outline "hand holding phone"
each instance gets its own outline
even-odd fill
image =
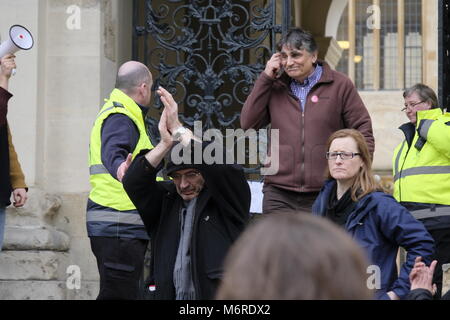
[[[270,77],[274,79],[279,78],[283,72],[283,70],[281,62],[281,54],[279,53],[275,53],[268,62],[267,61],[266,67],[264,72]]]

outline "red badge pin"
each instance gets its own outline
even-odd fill
[[[314,95],[311,99],[311,100],[313,103],[317,103],[319,100],[318,96]]]

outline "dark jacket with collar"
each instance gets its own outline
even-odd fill
[[[213,299],[221,277],[224,259],[230,247],[241,233],[248,222],[251,196],[249,187],[241,166],[235,165],[214,165],[194,165],[202,174],[205,181],[204,187],[197,199],[191,242],[192,258],[192,273],[197,299]],[[149,298],[158,299],[175,299],[175,292],[173,278],[173,273],[180,236],[179,214],[183,199],[178,194],[172,181],[156,182],[156,175],[159,168],[153,168],[144,157],[148,150],[138,155],[128,170],[123,182],[124,187],[140,214],[151,239],[151,273],[146,285],[155,285],[156,289]]]
[[[7,122],[7,116],[8,102],[12,95],[11,93],[0,87],[0,206],[8,206],[10,202],[11,191],[19,188],[28,189],[25,180],[24,174],[18,159],[18,157],[13,144],[10,129]]]
[[[434,241],[423,225],[419,222],[402,206],[390,195],[380,192],[374,192],[363,197],[349,216],[345,226],[347,231],[366,252],[370,263],[379,267],[381,280],[380,287],[376,293],[376,299],[388,299],[387,292],[394,291],[401,299],[405,298],[410,289],[409,274],[413,266],[416,256],[422,256],[426,264],[431,263],[431,257],[434,252]],[[325,216],[330,193],[336,180],[328,180],[322,189],[312,208],[314,215]],[[399,277],[397,272],[396,259],[399,246],[403,247],[407,252],[406,262],[402,265]]]
[[[10,168],[9,155],[8,134],[7,119],[6,119],[8,103],[9,99],[13,96],[9,92],[0,87],[0,207],[9,205],[9,200],[11,193]]]
[[[271,129],[279,129],[279,170],[277,174],[265,176],[265,183],[284,189],[299,192],[318,192],[322,186],[324,173],[327,164],[325,156],[326,151],[326,141],[333,132],[346,128],[353,128],[361,132],[366,139],[370,152],[374,153],[374,140],[370,116],[354,85],[347,76],[331,69],[327,63],[318,61],[323,68],[321,79],[310,90],[305,103],[305,112],[301,109],[299,100],[292,92],[290,86],[291,77],[284,73],[279,79],[272,79],[263,72],[256,81],[254,86],[243,107],[241,114],[241,127],[245,130],[252,128],[257,130],[271,124]]]

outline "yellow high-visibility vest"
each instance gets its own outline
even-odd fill
[[[134,159],[139,152],[144,149],[151,149],[153,147],[147,134],[142,111],[136,103],[128,96],[116,88],[111,94],[109,99],[102,108],[98,115],[91,133],[89,162],[90,172],[90,181],[92,188],[89,198],[99,205],[121,211],[135,210],[136,209],[123,188],[122,183],[111,176],[103,164],[101,158],[101,131],[104,120],[112,114],[117,113],[123,114],[129,117],[135,124],[139,131],[139,139],[137,144],[132,153]],[[136,220],[137,216],[132,219]]]
[[[393,163],[394,187],[394,196],[397,201],[402,202],[411,202],[450,205],[450,113],[443,113],[441,109],[418,111],[416,129],[417,129],[422,120],[426,120],[421,127],[420,134],[425,138],[426,142],[421,149],[415,146],[420,137],[416,130],[416,132],[410,148],[406,140],[399,144],[394,152]]]

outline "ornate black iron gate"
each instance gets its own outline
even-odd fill
[[[150,68],[155,78],[155,85],[162,85],[173,94],[180,107],[180,117],[191,127],[195,121],[202,121],[203,131],[212,128],[222,129],[239,127],[239,114],[254,81],[263,70],[266,62],[275,48],[276,36],[287,30],[291,20],[291,0],[276,1],[272,0],[169,0],[165,1],[145,0],[134,0],[134,17],[135,35],[133,41],[133,59],[143,62]],[[157,97],[151,105],[155,112],[150,112],[148,119],[152,141],[158,141],[157,120],[159,116],[157,111],[162,107]]]
[[[439,64],[438,68],[439,82],[439,99],[440,103],[450,111],[450,42],[450,0],[439,0],[439,51]]]

